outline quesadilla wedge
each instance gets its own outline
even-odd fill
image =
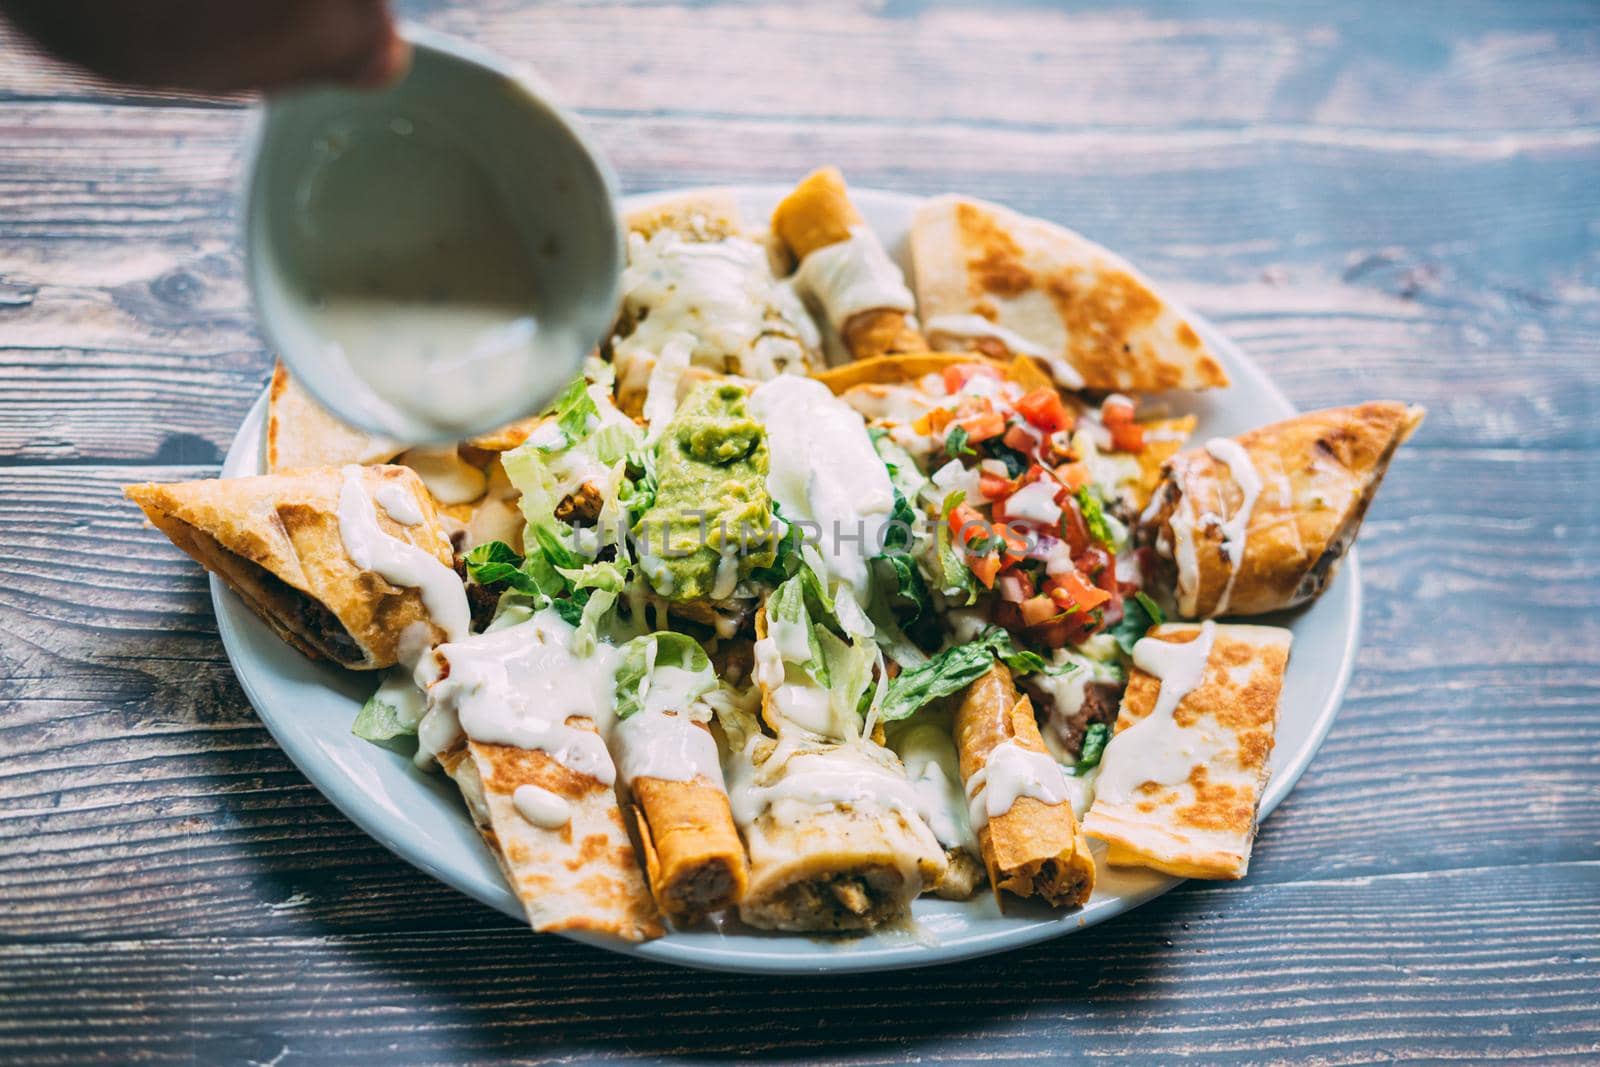
[[[1128,392],[1227,386],[1227,376],[1192,324],[1155,291],[1153,284],[1126,261],[1071,230],[987,202],[956,196],[931,198],[916,211],[911,236],[914,275],[924,331],[936,347],[974,348],[992,356],[1027,355],[1043,359],[1059,382],[1068,388]]]
[[[663,933],[639,868],[614,789],[616,770],[601,732],[610,717],[617,652],[602,646],[581,657],[574,651],[576,629],[548,607],[523,620],[437,647],[417,673],[425,685],[427,711],[418,727],[419,748],[444,763],[464,744],[473,771],[464,774],[458,764],[454,777],[486,818],[486,835],[536,931],[589,931],[637,942]]]
[[[843,177],[837,168],[827,167],[809,174],[773,211],[772,230],[799,264],[794,278],[802,293],[815,302],[853,360],[929,348],[915,324],[916,302],[901,272],[850,200]]]
[[[325,409],[287,370],[282,363],[275,363],[268,391],[267,421],[265,435],[266,473],[273,473],[304,468],[338,466],[350,463],[368,465],[388,462],[406,449],[403,443],[350,427]]]
[[[797,295],[775,277],[767,247],[743,233],[732,197],[710,193],[668,200],[631,217],[621,312],[609,347],[617,378],[616,398],[621,409],[633,415],[643,410],[647,395],[676,396],[685,377],[693,381],[713,375],[734,375],[761,381],[782,373],[807,373],[819,360],[820,335]]]
[[[462,583],[452,568],[453,555],[432,500],[414,471],[404,467],[350,465],[244,478],[127,486],[124,492],[171,541],[220,577],[287,642],[312,658],[325,658],[350,669],[372,670],[396,665],[404,635],[419,623],[425,645],[466,635],[468,616]]]
[[[1154,629],[1134,646],[1132,671],[1112,739],[1102,755],[1093,803],[1083,823],[1086,834],[1108,842],[1107,861],[1113,864],[1145,866],[1184,877],[1237,879],[1246,873],[1255,831],[1256,812],[1270,773],[1268,762],[1274,743],[1278,706],[1292,635],[1277,627],[1206,624],[1167,624]]]
[[[958,705],[954,726],[961,772],[989,881],[998,895],[1002,890],[1020,897],[1038,897],[1054,907],[1076,907],[1086,902],[1095,885],[1095,863],[1072,809],[1071,796],[1062,772],[1041,738],[1029,697],[1018,695],[1009,670],[998,662],[985,675],[971,684]]]
[[[1395,452],[1423,420],[1423,409],[1394,402],[1374,402],[1302,415],[1231,438],[1213,438],[1202,447],[1178,453],[1166,465],[1161,484],[1140,521],[1143,541],[1154,547],[1169,572],[1179,614],[1188,618],[1260,614],[1296,606],[1319,595],[1354,538]]]

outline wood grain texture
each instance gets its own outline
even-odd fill
[[[1429,422],[1397,460],[1363,535],[1364,643],[1345,709],[1305,778],[1264,827],[1247,882],[1185,888],[1113,924],[999,959],[907,974],[782,982],[670,972],[529,933],[402,864],[344,820],[288,762],[247,707],[218,644],[203,576],[119,497],[121,482],[210,474],[270,367],[242,284],[234,202],[246,115],[239,102],[112,89],[32,55],[0,28],[0,1061],[22,1063],[572,1062],[762,1058],[795,1062],[1140,1061],[1600,1060],[1600,323],[1600,29],[1587,2],[1354,4],[1321,10],[1264,0],[1207,8],[1161,0],[1126,9],[1099,2],[653,3],[430,0],[400,4],[408,15],[533,63],[588,119],[629,190],[717,181],[789,181],[821,161],[840,163],[854,182],[923,193],[960,189],[1068,223],[1124,252],[1239,340],[1303,408],[1383,395],[1429,404]]]

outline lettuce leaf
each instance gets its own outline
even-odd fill
[[[632,639],[622,647],[621,661],[616,678],[616,717],[623,720],[644,708],[652,688],[665,677],[660,673],[666,667],[683,673],[672,678],[677,686],[672,695],[686,702],[697,698],[717,687],[719,683],[707,654],[701,645],[688,635],[667,631],[659,631]]]
[[[1075,776],[1081,776],[1098,765],[1102,758],[1104,750],[1112,735],[1111,727],[1104,723],[1094,723],[1089,725],[1084,735],[1079,758],[1070,772]]]
[[[957,692],[984,675],[998,658],[1018,676],[1041,671],[1055,676],[1078,669],[1076,664],[1049,665],[1036,653],[1016,649],[1008,633],[997,627],[989,630],[972,642],[945,650],[922,665],[904,670],[890,682],[880,714],[885,721],[894,721],[908,717],[934,701]]]
[[[1109,632],[1124,652],[1131,656],[1135,643],[1144,637],[1152,626],[1161,625],[1166,619],[1160,606],[1141,590],[1124,602],[1124,616]]]
[[[540,447],[540,451],[548,452],[561,451],[572,446],[588,434],[590,417],[599,418],[598,407],[589,392],[589,382],[581,375],[569,383],[553,404],[548,413],[554,415],[564,438],[563,443],[558,446],[552,445]]]
[[[1081,486],[1075,494],[1088,531],[1092,537],[1106,547],[1115,548],[1116,538],[1100,501],[1091,491],[1088,486]]]

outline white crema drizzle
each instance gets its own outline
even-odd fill
[[[362,467],[352,465],[344,467],[338,507],[338,519],[341,539],[345,552],[359,569],[375,572],[393,585],[417,589],[432,622],[453,642],[469,634],[470,611],[464,588],[458,575],[429,552],[385,532],[378,523],[373,501],[362,482]]]
[[[796,278],[799,288],[812,296],[822,308],[830,324],[840,331],[854,315],[873,310],[914,311],[915,302],[899,268],[890,258],[876,235],[864,226],[851,227],[849,239],[811,251],[801,263]]]
[[[1148,782],[1170,787],[1187,779],[1195,766],[1208,761],[1221,750],[1226,741],[1196,725],[1180,726],[1173,715],[1180,703],[1203,683],[1215,636],[1215,623],[1204,622],[1193,640],[1181,644],[1152,636],[1140,639],[1133,648],[1134,666],[1161,681],[1157,702],[1149,715],[1116,734],[1104,749],[1096,789],[1096,803],[1120,804],[1134,802],[1139,788]]]
[[[1241,568],[1247,544],[1249,523],[1263,487],[1262,481],[1246,450],[1237,441],[1227,438],[1211,438],[1204,447],[1213,458],[1227,466],[1243,495],[1240,505],[1221,526],[1224,537],[1223,547],[1229,562],[1229,576],[1215,608],[1211,614],[1220,616],[1226,613],[1234,586]]]
[[[968,778],[966,785],[970,820],[974,829],[981,829],[991,819],[1008,813],[1019,798],[1026,796],[1052,806],[1071,799],[1060,767],[1048,753],[1025,749],[1013,737],[997,745],[989,754],[984,765]]]

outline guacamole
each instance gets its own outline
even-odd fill
[[[713,381],[694,388],[667,426],[657,447],[657,492],[653,504],[639,518],[632,531],[639,548],[643,572],[657,594],[679,601],[728,597],[737,579],[745,577],[754,569],[771,566],[775,559],[772,506],[766,485],[769,459],[764,429],[747,411],[747,391],[735,384]]]

